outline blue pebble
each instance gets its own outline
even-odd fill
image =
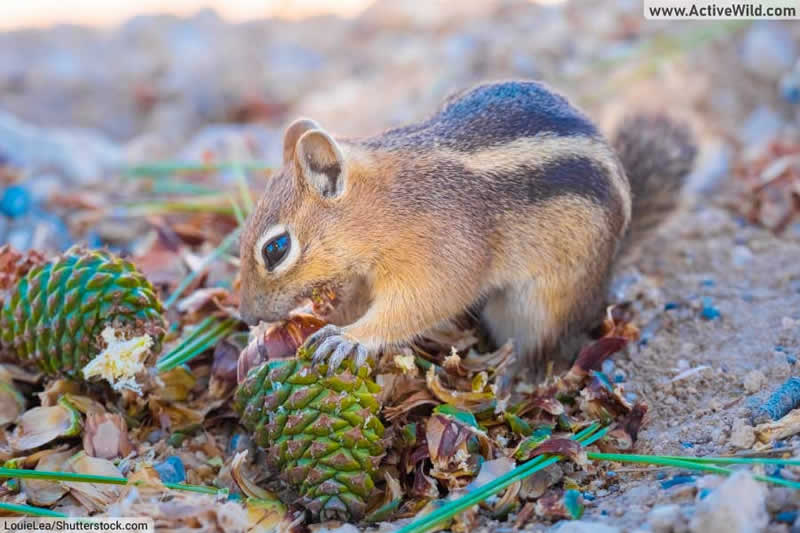
[[[789,364],[791,365],[795,365],[797,362],[797,358],[791,355],[787,355],[786,359]]]
[[[615,471],[610,471],[610,470],[606,472],[607,477],[616,477],[616,475],[617,475]]]
[[[101,237],[96,231],[92,230],[87,236],[87,241],[89,248],[102,248],[104,243]]]
[[[694,443],[693,443],[686,441],[681,441],[681,446],[685,449],[690,449],[694,447]]]
[[[659,471],[659,472],[656,473],[656,479],[661,480],[665,479],[666,475],[664,472]]]
[[[621,383],[625,382],[626,378],[625,374],[621,371],[617,371],[616,373],[615,371],[613,378],[615,383]]]
[[[683,484],[692,483],[696,482],[694,476],[674,476],[672,479],[663,481],[661,483],[661,487],[664,489],[668,489],[675,486]]]
[[[717,319],[721,316],[721,312],[717,308],[713,306],[704,304],[702,308],[701,315],[704,319],[711,320]]]
[[[177,456],[168,456],[163,462],[155,464],[154,468],[159,475],[162,482],[167,483],[180,483],[186,481],[186,474],[184,465],[181,459]]]
[[[638,394],[631,392],[626,392],[625,395],[626,400],[631,403],[635,403],[638,398]]]
[[[13,185],[7,187],[0,198],[0,212],[6,216],[13,218],[19,217],[26,214],[30,209],[32,202],[31,196],[29,192],[26,188],[19,186]]]
[[[786,349],[783,345],[777,344],[776,346],[775,344],[774,350],[780,352],[785,352],[786,350]]]
[[[706,287],[714,287],[715,285],[715,281],[712,279],[705,279],[701,281],[701,286]]]
[[[781,87],[781,93],[784,99],[788,102],[792,104],[800,104],[800,85],[792,84],[787,83]]]
[[[798,511],[784,511],[775,515],[775,521],[780,523],[793,524],[797,521],[798,517]]]
[[[781,465],[766,465],[765,469],[766,475],[777,478],[783,478],[782,474],[783,466]]]
[[[595,497],[594,493],[588,491],[584,491],[586,492],[583,492],[583,498],[587,501],[593,501],[596,499],[596,495]]]
[[[614,361],[610,359],[607,359],[601,363],[601,371],[605,374],[609,375],[613,373],[615,366],[615,365]]]
[[[677,309],[679,308],[679,304],[676,302],[667,302],[664,306],[665,311]]]
[[[698,496],[700,500],[702,500],[706,498],[710,493],[711,495],[712,490],[708,488],[703,488],[698,492]]]

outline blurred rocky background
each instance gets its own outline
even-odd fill
[[[625,112],[641,108],[662,109],[691,121],[703,139],[703,159],[691,188],[707,192],[727,176],[734,153],[797,126],[800,109],[800,23],[743,21],[677,22],[644,20],[640,0],[579,0],[542,4],[524,0],[473,0],[462,2],[402,2],[379,0],[354,17],[318,16],[299,20],[265,19],[231,24],[209,9],[191,16],[141,15],[109,29],[66,25],[0,33],[0,239],[19,247],[62,248],[76,240],[115,245],[136,241],[138,223],[114,224],[113,218],[141,218],[141,212],[108,213],[109,206],[132,201],[142,189],[131,186],[124,169],[139,163],[167,160],[198,162],[241,160],[258,161],[266,167],[278,164],[282,127],[295,116],[310,116],[338,135],[364,135],[424,117],[451,91],[486,79],[527,78],[542,79],[568,95],[607,128]],[[230,173],[219,172],[201,179],[205,187],[222,191],[232,188]],[[76,209],[105,208],[104,216],[76,217]],[[260,176],[248,176],[254,191],[262,188]]]

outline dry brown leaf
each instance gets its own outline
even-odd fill
[[[127,425],[124,419],[117,414],[103,413],[94,413],[87,416],[84,427],[83,443],[84,449],[88,455],[99,458],[110,459],[127,456],[132,452],[133,448],[128,435]]]
[[[17,426],[9,439],[9,443],[13,449],[21,451],[28,450],[41,446],[57,438],[65,436],[75,436],[79,434],[81,427],[81,421],[78,412],[61,404],[48,407],[36,407],[25,412],[21,417]]]
[[[25,398],[19,391],[10,379],[3,376],[0,380],[0,426],[6,426],[10,424],[15,423],[24,410],[26,405]]]
[[[49,507],[59,501],[70,489],[58,482],[48,480],[24,479],[21,482],[21,486],[27,498],[29,504]],[[38,461],[35,470],[42,471],[60,472],[67,461],[71,457],[75,454],[75,450],[58,451],[56,450],[48,450],[46,454],[42,455]]]
[[[239,347],[230,342],[223,340],[215,346],[209,384],[209,392],[212,398],[219,399],[225,397],[232,392],[237,384],[237,376],[238,360],[240,351]]]
[[[231,465],[231,473],[233,478],[241,490],[247,497],[267,500],[276,498],[273,494],[257,485],[257,484],[250,476],[251,466],[247,460],[248,450],[245,450],[236,454],[233,459]]]
[[[63,482],[64,486],[69,488],[72,495],[91,512],[105,511],[110,505],[118,500],[123,490],[123,485],[102,484],[78,482]],[[81,451],[66,462],[64,468],[65,472],[116,477],[123,477],[118,468],[110,461],[89,456]]]
[[[68,394],[80,395],[80,385],[77,381],[59,378],[49,382],[43,391],[37,394],[40,400],[41,406],[46,407],[56,405],[61,398]]]
[[[435,371],[435,367],[431,366],[426,374],[426,380],[429,390],[442,402],[448,404],[470,411],[478,411],[487,406],[495,399],[495,395],[491,392],[460,391],[451,389],[445,386]]]

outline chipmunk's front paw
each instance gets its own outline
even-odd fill
[[[346,334],[338,326],[328,325],[309,336],[303,347],[315,350],[311,361],[315,364],[327,362],[329,375],[335,371],[347,357],[353,356],[357,367],[364,365],[368,360],[368,350],[355,339]]]

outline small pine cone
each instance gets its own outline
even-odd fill
[[[384,427],[378,416],[381,407],[375,394],[381,389],[369,376],[370,368],[366,365],[356,369],[352,360],[346,360],[333,375],[327,376],[327,364],[312,365],[309,354],[301,349],[297,358],[266,362],[252,369],[237,391],[234,406],[245,428],[254,433],[254,440],[267,450],[271,469],[300,496],[300,501],[311,513],[314,520],[340,519],[357,521],[364,516],[369,498],[375,487],[374,477],[385,452],[382,440]]]
[[[91,251],[74,247],[55,260],[36,266],[26,273],[9,292],[0,311],[0,344],[5,354],[15,354],[20,360],[34,362],[44,373],[80,377],[81,368],[102,350],[101,332],[107,324],[124,330],[128,336],[150,334],[157,350],[165,330],[162,306],[152,286],[131,263],[103,250]]]

